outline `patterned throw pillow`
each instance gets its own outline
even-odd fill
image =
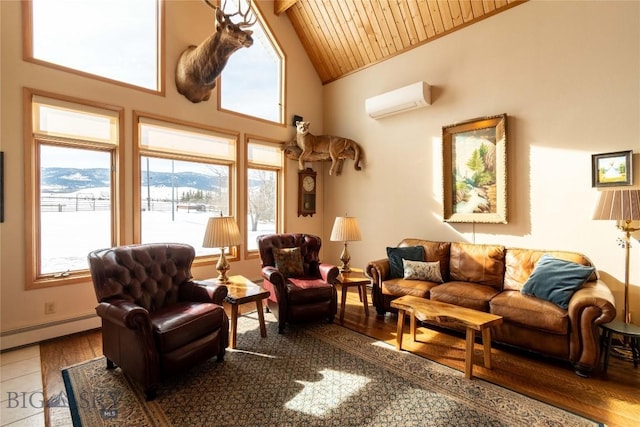
[[[286,248],[282,249],[274,248],[273,251],[275,262],[275,267],[286,277],[291,277],[302,276],[304,273],[302,258],[300,248]]]
[[[432,262],[428,262],[414,261],[403,259],[404,275],[404,279],[411,280],[422,280],[443,283],[443,280],[441,276],[439,263],[438,261]]]

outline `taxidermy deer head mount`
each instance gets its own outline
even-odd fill
[[[214,5],[208,0],[203,0],[207,5],[215,10],[216,24],[216,31],[210,36],[197,46],[192,45],[183,51],[177,63],[175,80],[178,92],[195,104],[209,99],[212,91],[216,85],[216,79],[221,73],[232,53],[243,47],[249,47],[253,44],[252,31],[243,29],[255,24],[257,17],[252,21],[249,17],[251,10],[250,0],[246,13],[241,13],[240,1],[238,1],[238,12],[231,14],[224,14],[225,3],[222,8]],[[233,23],[230,18],[239,14],[243,20],[238,23]]]

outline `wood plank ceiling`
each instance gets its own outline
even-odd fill
[[[527,0],[274,0],[274,11],[278,16],[285,11],[299,37],[321,80],[325,84],[411,49],[520,4]]]

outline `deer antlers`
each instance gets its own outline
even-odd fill
[[[239,14],[244,20],[236,24],[241,28],[245,28],[249,27],[253,25],[257,22],[257,16],[253,15],[253,22],[247,17],[252,13],[251,4],[251,0],[248,1],[248,6],[246,12],[242,14],[240,0],[238,0],[238,11],[232,14],[223,14],[225,21],[230,21],[230,18]],[[218,7],[210,2],[210,0],[203,0],[208,6],[216,10]],[[225,0],[221,9],[222,12],[226,8],[226,4],[227,0]]]

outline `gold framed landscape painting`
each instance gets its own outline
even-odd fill
[[[601,187],[627,185],[633,185],[632,174],[633,169],[632,164],[632,150],[627,151],[613,152],[592,155],[592,187]]]
[[[478,223],[507,223],[507,114],[478,118],[443,127],[442,141],[443,145],[443,218],[445,222]]]

